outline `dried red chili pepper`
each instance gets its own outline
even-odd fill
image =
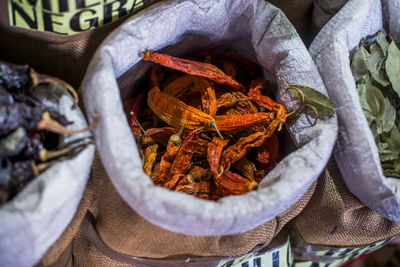
[[[273,113],[268,113],[261,112],[253,114],[235,115],[217,115],[215,119],[215,123],[217,127],[220,131],[229,131],[241,129],[245,127],[250,127],[258,124],[271,122],[273,118]]]
[[[199,135],[202,130],[203,129],[199,128],[191,132],[186,138],[183,142],[177,154],[169,172],[167,177],[172,177],[177,174],[185,174],[185,173],[190,165],[192,157],[194,153],[193,149],[194,149],[195,145],[199,138]]]
[[[179,131],[175,134],[170,136],[166,149],[166,151],[163,156],[162,156],[159,164],[155,167],[152,178],[154,184],[158,185],[162,185],[167,178],[167,176],[173,163],[181,145],[181,136],[183,132],[184,127],[183,123]]]
[[[219,175],[214,179],[215,183],[217,187],[224,195],[224,196],[233,195],[240,195],[251,191],[257,188],[258,184],[258,183],[254,181],[255,180],[251,181],[239,175],[228,170],[225,170]]]
[[[223,195],[218,189],[214,183],[209,181],[201,181],[183,186],[176,187],[176,191],[185,193],[190,194],[197,197],[209,200],[217,200],[222,197],[223,197]]]
[[[195,76],[194,80],[196,89],[200,91],[201,93],[202,106],[203,110],[205,113],[211,115],[209,116],[215,117],[217,110],[217,101],[214,89],[212,88],[211,83],[204,79]]]
[[[163,187],[170,190],[174,190],[175,188],[181,180],[185,179],[185,175],[183,174],[175,174],[170,180],[163,184]]]
[[[152,144],[145,148],[144,152],[143,165],[144,172],[150,177],[151,177],[154,164],[156,160],[158,145],[159,144]]]
[[[228,76],[221,70],[214,66],[208,63],[199,62],[186,59],[182,59],[170,56],[170,55],[155,53],[151,53],[147,50],[142,58],[147,61],[149,60],[167,67],[184,72],[188,74],[206,78],[214,81],[220,84],[225,84],[237,89],[245,89],[243,85],[239,84],[239,83]]]
[[[254,172],[253,168],[251,164],[246,158],[247,157],[242,157],[242,158],[233,164],[236,169],[241,172],[242,175],[246,178],[250,180],[255,180]]]
[[[211,172],[215,178],[218,174],[219,164],[223,148],[228,144],[229,140],[223,140],[217,137],[214,137],[212,141],[208,144],[207,155],[207,160],[209,164]]]
[[[168,85],[164,87],[163,92],[172,96],[178,96],[187,91],[193,84],[193,77],[189,75],[184,75],[180,77],[169,83]]]
[[[268,97],[261,94],[260,90],[266,87],[267,87],[268,83],[267,81],[261,80],[254,80],[251,84],[248,94],[249,97],[255,102],[259,105],[266,108],[271,111],[274,111],[276,114],[276,116],[283,124],[286,120],[286,110],[283,105],[277,103]]]

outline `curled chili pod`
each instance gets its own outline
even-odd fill
[[[204,112],[209,115],[213,117],[215,117],[217,110],[217,101],[214,89],[212,88],[211,83],[204,79],[203,78],[195,77],[194,79],[195,83],[195,87],[201,92],[202,107]]]
[[[179,182],[185,178],[185,175],[183,174],[175,174],[170,180],[163,184],[163,187],[170,190],[174,190],[176,186],[177,186]]]
[[[182,144],[177,154],[169,172],[168,177],[172,177],[177,174],[185,174],[189,167],[191,163],[192,157],[194,153],[193,149],[199,138],[199,135],[202,130],[201,128],[197,129],[196,129],[190,133],[182,143]]]
[[[150,178],[152,174],[152,170],[155,163],[157,154],[158,144],[152,144],[145,148],[144,152],[143,165],[144,172],[145,172]]]
[[[182,135],[185,124],[182,124],[181,128],[180,129],[177,133],[170,136],[166,149],[166,151],[161,158],[160,163],[155,167],[152,178],[154,184],[158,185],[162,185],[165,181],[172,165],[179,150],[181,146],[181,135]]]
[[[263,107],[267,109],[276,113],[276,116],[283,124],[286,120],[286,110],[283,105],[277,103],[270,98],[261,94],[260,90],[267,86],[267,81],[261,80],[254,80],[251,84],[248,94],[248,95],[254,102]]]
[[[240,90],[245,89],[243,85],[240,84],[229,76],[228,76],[221,70],[215,66],[208,63],[200,62],[184,59],[173,57],[169,55],[156,53],[151,53],[147,50],[142,58],[147,61],[149,60],[167,67],[184,72],[188,74],[205,78],[212,80],[220,84],[224,84]]]
[[[250,136],[240,138],[236,143],[230,146],[223,152],[220,165],[222,166],[224,170],[228,170],[230,168],[231,164],[239,160],[247,153],[250,148],[257,147],[261,146],[265,141],[267,137],[265,137],[265,133],[263,132],[256,132],[256,133],[249,135]]]
[[[228,170],[224,170],[220,175],[218,175],[214,180],[217,187],[224,195],[224,196],[233,195],[240,195],[251,191],[256,189],[258,185],[258,183],[253,180],[251,181],[235,173]]]
[[[223,140],[217,137],[214,137],[212,141],[213,142],[209,142],[207,152],[207,160],[209,164],[211,172],[215,178],[218,174],[219,170],[219,164],[222,152],[224,147],[228,144],[229,140]]]

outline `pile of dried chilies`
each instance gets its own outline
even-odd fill
[[[392,38],[389,40],[384,32],[379,32],[378,34],[367,39],[361,41],[360,45],[352,57],[351,62],[351,67],[356,83],[362,109],[376,142],[384,175],[390,177],[395,177],[400,178],[400,92],[400,50],[398,46]]]
[[[88,128],[77,131],[68,130],[65,126],[72,123],[59,110],[59,101],[63,95],[70,93],[74,99],[74,108],[77,103],[77,95],[72,87],[59,79],[37,73],[27,65],[14,65],[0,61],[0,182],[0,204],[10,199],[18,193],[29,181],[49,167],[63,160],[72,158],[94,141],[92,137],[78,139],[69,143],[64,141],[66,136],[91,129],[95,123]]]
[[[235,55],[213,52],[202,52],[190,54],[190,58],[202,61],[177,58],[164,54],[145,52],[144,60],[162,64],[167,69],[155,64],[150,71],[150,91],[141,90],[136,97],[124,100],[124,108],[131,128],[141,152],[144,171],[153,180],[154,184],[173,190],[190,194],[205,199],[216,200],[224,196],[244,194],[257,188],[258,184],[277,163],[279,155],[279,145],[276,133],[286,121],[287,114],[285,108],[272,100],[268,82],[260,78],[262,74],[261,68],[250,60]],[[242,84],[248,84],[248,89]]]

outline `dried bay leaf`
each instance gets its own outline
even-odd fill
[[[391,104],[388,98],[385,98],[385,107],[383,116],[380,124],[383,132],[390,132],[393,127],[394,123],[395,125],[396,115],[396,111],[392,105]]]
[[[367,63],[368,59],[370,56],[369,52],[366,50],[364,46],[361,46],[354,54],[351,61],[351,69],[356,82],[357,81],[363,76],[368,73],[368,67]]]
[[[384,63],[385,57],[381,49],[377,43],[373,43],[370,47],[370,55],[367,59],[367,64],[368,70],[371,74],[374,80],[380,84],[384,87],[388,86],[390,84],[388,80],[385,78],[384,74],[385,72],[384,67]]]
[[[385,57],[387,56],[389,45],[390,45],[386,37],[386,33],[382,31],[380,31],[377,36],[376,41],[377,43],[380,47]]]
[[[393,90],[397,93],[400,98],[400,51],[394,41],[392,39],[392,41],[388,49],[388,54],[385,65],[387,75],[392,85]]]
[[[366,99],[371,111],[371,114],[375,117],[375,121],[379,124],[380,124],[382,118],[385,110],[385,102],[384,97],[381,91],[376,87],[372,85],[367,88],[366,93]]]
[[[321,93],[316,90],[309,87],[297,85],[290,85],[290,87],[295,87],[299,89],[304,95],[304,104],[308,104],[316,108],[319,113],[324,115],[331,116],[334,114],[334,105],[333,103],[328,97]],[[297,91],[293,90],[289,90],[290,95],[296,100],[301,103],[301,97],[299,93]]]

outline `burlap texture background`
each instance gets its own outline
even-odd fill
[[[106,174],[98,156],[96,155],[86,190],[76,215],[64,233],[45,255],[37,266],[61,266],[71,261],[71,247],[74,254],[79,254],[78,259],[82,257],[82,263],[74,257],[74,264],[81,266],[108,266],[108,256],[103,265],[86,265],[86,263],[94,264],[103,257],[81,232],[78,234],[79,228],[88,210],[92,218],[92,223],[99,237],[109,248],[117,253],[138,257],[158,259],[163,258],[179,258],[213,256],[237,257],[249,252],[258,245],[268,243],[275,237],[288,222],[301,212],[313,194],[316,182],[301,199],[274,219],[248,232],[235,235],[202,237],[179,234],[163,229],[148,222],[133,211],[117,192]],[[73,239],[72,247],[70,246]]]
[[[94,204],[89,207],[90,212],[94,215],[94,226],[100,237],[110,248],[119,253],[140,257],[151,258],[164,258],[198,256],[229,256],[236,257],[244,254],[253,249],[256,245],[270,242],[275,235],[277,235],[284,225],[298,214],[305,206],[313,193],[315,185],[294,205],[275,218],[256,228],[247,232],[235,235],[201,237],[203,236],[192,236],[175,233],[163,229],[148,222],[133,211],[123,199],[119,196],[104,170],[99,159],[96,157],[92,171],[92,184],[94,191],[93,196]]]
[[[383,217],[359,201],[346,187],[335,162],[332,157],[324,172],[318,180],[316,189],[313,196],[303,211],[295,218],[294,222],[299,233],[306,243],[312,244],[343,247],[350,246],[360,246],[369,244],[398,235],[400,234],[400,223],[393,222]]]
[[[29,64],[39,72],[58,77],[72,84],[75,88],[79,87],[89,62],[97,48],[107,35],[130,16],[125,17],[107,25],[94,30],[84,32],[80,34],[71,36],[65,36],[44,32],[28,30],[11,26],[9,25],[7,0],[0,0],[0,59],[6,61],[19,64]],[[312,0],[272,0],[271,3],[282,9],[292,23],[302,36],[306,33],[308,28],[311,24]],[[160,0],[154,0],[150,3],[158,2]]]

